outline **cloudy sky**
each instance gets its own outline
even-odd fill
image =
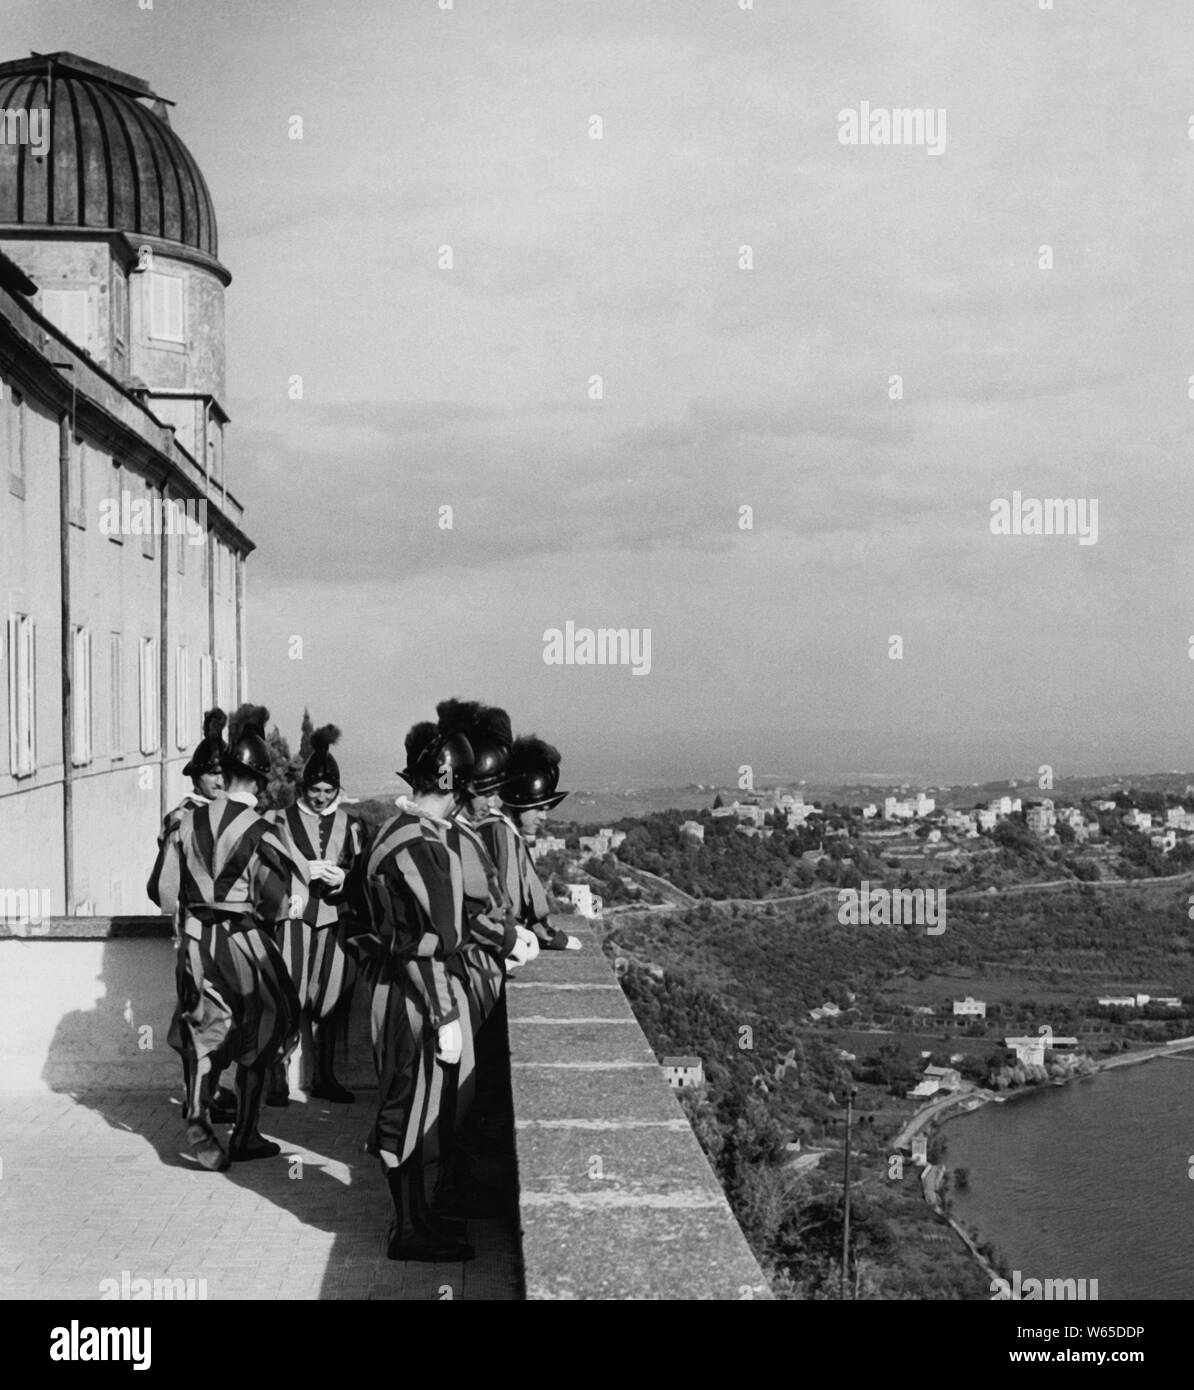
[[[562,747],[567,782],[729,780],[741,763],[784,775],[952,778],[1191,767],[1194,340],[1189,54],[1194,16],[1187,0],[999,3],[683,0],[434,0],[154,0],[5,0],[4,57],[65,48],[138,74],[177,104],[172,121],[203,167],[220,217],[221,257],[234,276],[228,299],[230,475],[259,548],[249,566],[252,689],[293,736],[303,706],[344,726],[343,767],[360,789],[386,780],[407,726],[446,694],[487,698]],[[543,664],[543,632],[567,623],[652,630],[652,671]],[[1099,540],[990,534],[992,499],[1023,496],[1098,498]],[[869,107],[944,109],[946,150],[839,144],[839,111]]]

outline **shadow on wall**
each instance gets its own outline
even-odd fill
[[[25,1067],[41,1056],[40,1087],[64,1093],[122,1133],[139,1135],[156,1155],[157,1165],[116,1163],[100,1147],[96,1174],[106,1205],[114,1206],[113,1235],[135,1230],[159,1182],[167,1205],[202,1204],[213,1232],[226,1232],[230,1261],[244,1261],[249,1240],[264,1277],[280,1280],[305,1266],[311,1275],[302,1298],[518,1298],[517,1222],[510,1218],[469,1223],[478,1258],[469,1266],[424,1266],[393,1263],[384,1256],[391,1206],[376,1160],[363,1151],[375,1114],[376,1095],[368,1030],[368,989],[358,983],[349,1019],[348,1052],[339,1073],[358,1094],[354,1105],[302,1099],[294,1066],[290,1107],[262,1109],[261,1131],[283,1146],[279,1157],[234,1165],[223,1174],[202,1171],[185,1152],[180,1059],[166,1041],[174,999],[174,950],[160,934],[100,941],[3,942],[0,965],[13,947],[21,952],[21,966],[9,980],[24,985],[23,1019],[59,1017],[51,1031],[40,1024],[26,1031]],[[208,1255],[206,1276],[211,1298],[229,1284],[222,1249]],[[140,1270],[151,1275],[163,1256],[156,1246],[143,1252]],[[230,1189],[226,1204],[210,1198],[221,1189]],[[267,1216],[269,1207],[285,1213],[283,1221]],[[61,1013],[64,998],[76,1006]]]

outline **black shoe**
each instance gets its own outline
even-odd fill
[[[235,1122],[236,1118],[238,1099],[235,1092],[222,1086],[217,1088],[212,1097],[209,1107],[209,1115],[212,1122],[219,1124],[231,1124]]]
[[[283,1108],[288,1106],[290,1101],[287,1071],[285,1063],[275,1063],[269,1069],[265,1105],[275,1108]]]
[[[216,1138],[209,1125],[201,1122],[192,1122],[187,1125],[186,1136],[191,1155],[202,1167],[210,1171],[225,1171],[230,1165],[229,1157]]]
[[[308,1090],[308,1095],[313,1098],[317,1098],[338,1103],[353,1103],[355,1099],[355,1094],[339,1084],[333,1077],[327,1083],[313,1083]]]
[[[242,1162],[273,1157],[281,1153],[281,1147],[276,1143],[259,1138],[245,1143],[232,1142],[229,1148],[229,1158],[235,1162]]]
[[[425,1237],[448,1242],[463,1243],[466,1233],[466,1222],[461,1214],[456,1214],[457,1208],[452,1199],[454,1194],[450,1180],[444,1180],[433,1194],[432,1202],[428,1202],[422,1182],[413,1183],[408,1197],[410,1222],[416,1232]]]
[[[473,1247],[463,1242],[422,1235],[395,1222],[391,1230],[387,1248],[387,1258],[397,1261],[420,1263],[459,1263],[473,1259],[475,1254]]]
[[[467,1232],[467,1223],[463,1218],[450,1215],[431,1206],[426,1215],[426,1224],[431,1233],[446,1240],[464,1243]]]
[[[424,1176],[421,1164],[414,1162],[401,1169],[391,1169],[386,1172],[386,1179],[395,1207],[395,1220],[390,1231],[387,1253],[391,1260],[421,1263],[457,1263],[471,1260],[475,1254],[474,1248],[431,1222],[424,1191]]]

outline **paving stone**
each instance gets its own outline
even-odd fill
[[[92,1091],[0,1096],[0,1155],[5,1163],[0,1188],[0,1299],[97,1298],[103,1279],[206,1279],[208,1299],[429,1298],[447,1282],[458,1299],[520,1298],[516,1221],[474,1223],[478,1268],[467,1281],[460,1267],[408,1267],[385,1258],[384,1243],[390,1215],[387,1193],[360,1142],[369,1125],[373,1097],[366,1091],[356,1105],[292,1105],[285,1110],[265,1112],[265,1130],[291,1151],[311,1157],[301,1179],[289,1179],[286,1158],[238,1165],[221,1175],[184,1165],[181,1110],[166,1092]],[[330,1161],[350,1179],[346,1184],[323,1170]]]

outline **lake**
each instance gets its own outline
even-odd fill
[[[1194,1059],[1194,1052],[1117,1069],[1061,1087],[1041,1088],[1005,1104],[990,1104],[945,1125],[946,1167],[970,1169],[970,1192],[954,1195],[954,1216],[989,1240],[1023,1278],[1097,1278],[1099,1299],[1194,1299],[1194,1179]]]

